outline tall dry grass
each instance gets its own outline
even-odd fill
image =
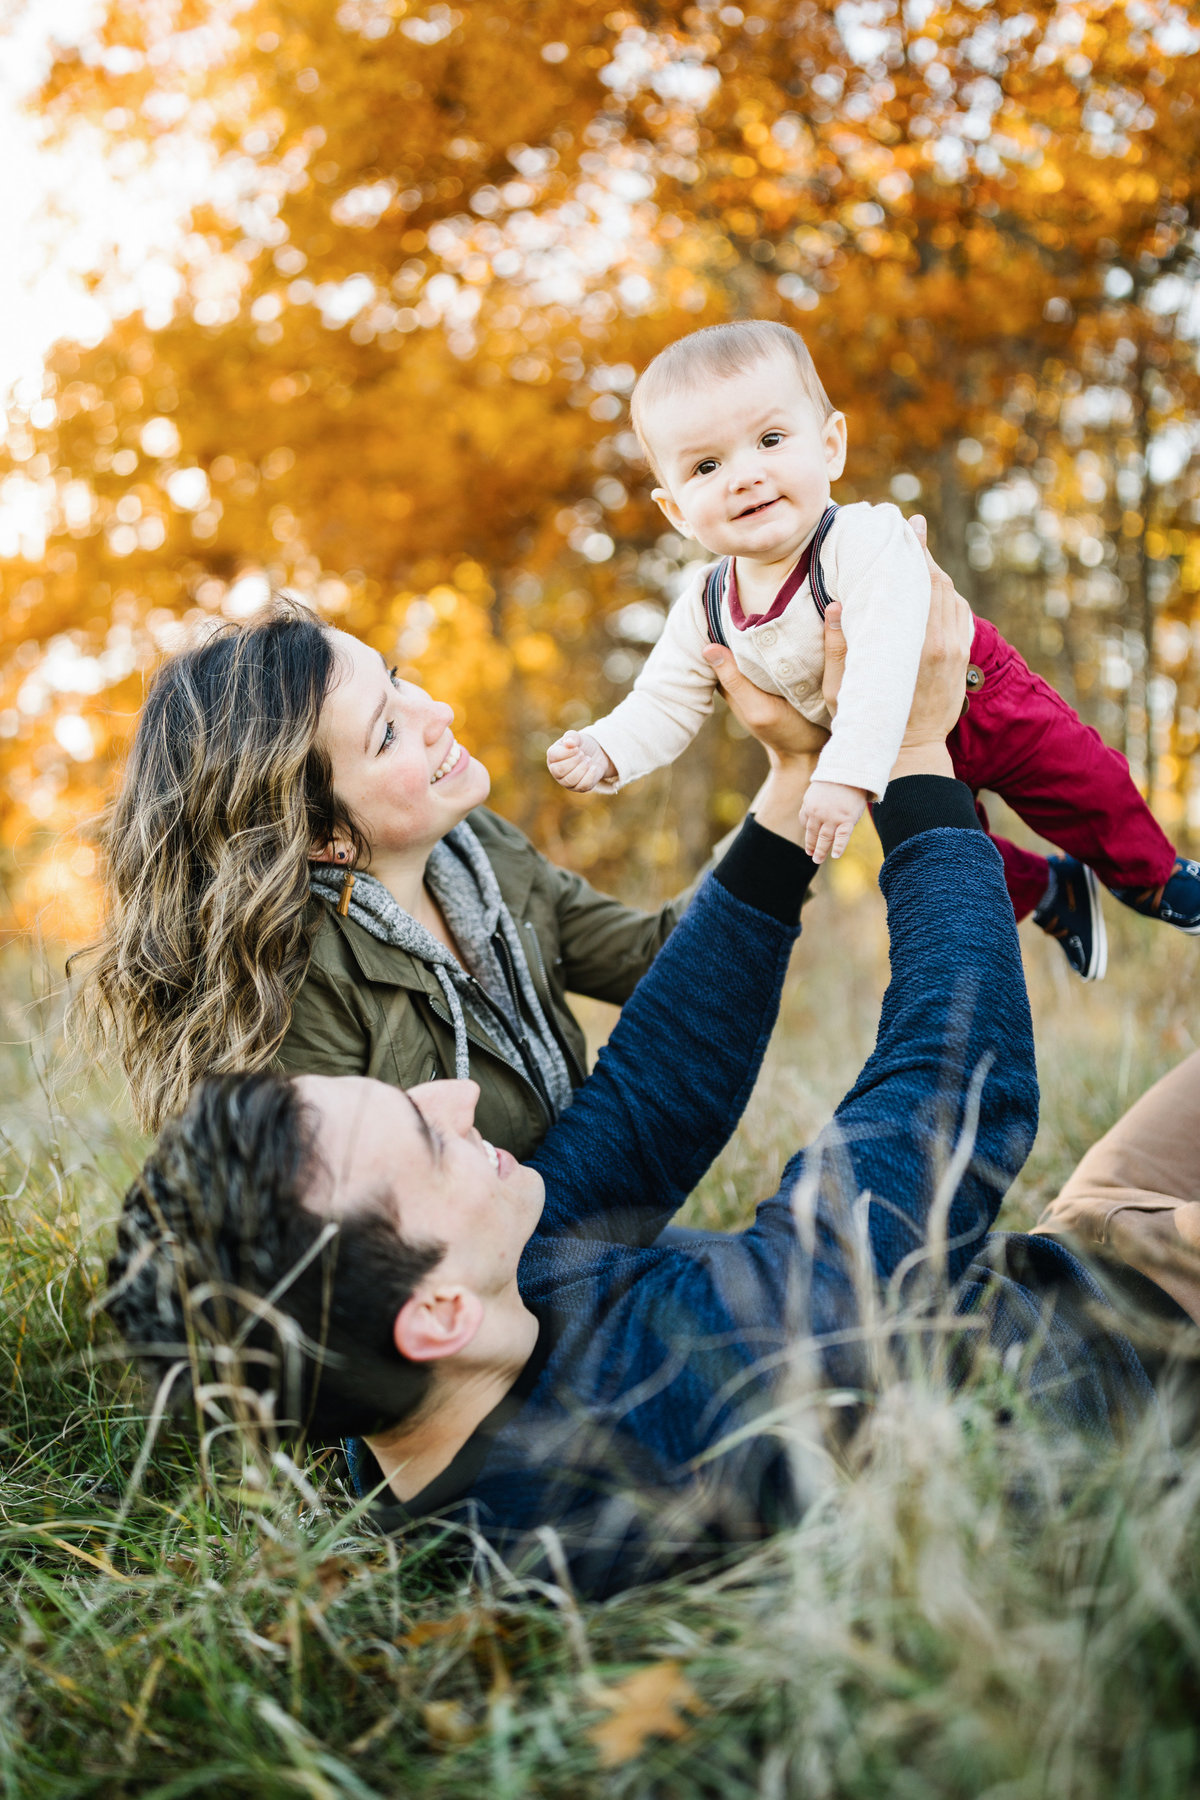
[[[10,960],[3,985],[0,1374],[0,1775],[7,1796],[273,1796],[616,1796],[1012,1800],[1180,1799],[1200,1784],[1200,1460],[1167,1455],[1153,1433],[1109,1458],[1046,1438],[1012,1393],[984,1381],[951,1398],[913,1381],[886,1385],[851,1456],[832,1456],[800,1412],[793,1424],[813,1502],[799,1527],[729,1567],[592,1606],[512,1585],[495,1566],[471,1586],[448,1570],[436,1537],[389,1544],[365,1533],[329,1456],[296,1468],[284,1455],[163,1426],[148,1460],[141,1456],[149,1399],[130,1378],[95,1307],[117,1199],[139,1152],[116,1082],[62,1074],[53,1013],[28,966]],[[1044,1100],[1041,1134],[1004,1219],[1027,1224],[1082,1150],[1142,1088],[1192,1047],[1196,943],[1109,910],[1114,937],[1111,979],[1089,989],[1070,976],[1056,948],[1025,928]],[[743,1129],[691,1203],[695,1222],[736,1226],[846,1089],[870,1045],[886,973],[882,907],[854,864],[809,907],[780,1029]]]

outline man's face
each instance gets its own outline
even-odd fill
[[[382,1207],[408,1242],[445,1244],[445,1252],[433,1274],[438,1281],[461,1283],[486,1301],[513,1285],[520,1256],[541,1215],[545,1192],[540,1174],[484,1140],[473,1124],[479,1089],[473,1081],[444,1080],[422,1084],[406,1091],[365,1077],[296,1077],[297,1091],[317,1118],[316,1149],[324,1171],[304,1203],[312,1212],[335,1220],[369,1205]]]
[[[845,423],[840,413],[821,420],[794,364],[785,356],[769,356],[736,375],[675,393],[655,404],[645,421],[646,437],[664,484],[654,495],[671,523],[714,555],[736,555],[757,562],[774,563],[799,553],[830,501],[830,483],[841,473],[845,451]]]

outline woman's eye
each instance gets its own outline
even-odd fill
[[[385,726],[385,730],[383,736],[380,747],[380,752],[389,747],[395,738],[395,728],[392,721],[388,721]]]
[[[398,676],[398,666],[393,666],[388,672],[390,681],[395,688],[399,689],[402,684]]]

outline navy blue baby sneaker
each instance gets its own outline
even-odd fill
[[[1059,942],[1070,965],[1085,981],[1097,981],[1104,977],[1107,965],[1107,936],[1100,903],[1100,885],[1092,870],[1073,857],[1052,855],[1047,859],[1050,869],[1050,882],[1042,901],[1032,915],[1034,923]],[[1191,864],[1192,868],[1200,875],[1200,865]]]
[[[1114,887],[1110,890],[1119,901],[1142,915],[1167,923],[1188,934],[1200,934],[1200,863],[1177,857],[1171,874],[1162,886],[1155,888]]]

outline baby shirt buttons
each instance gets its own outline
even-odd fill
[[[767,627],[760,630],[757,635],[760,643],[767,646],[773,645],[777,636],[777,630],[773,627]]]

